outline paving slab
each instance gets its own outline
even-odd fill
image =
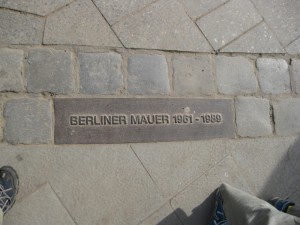
[[[140,224],[138,225],[182,225],[176,214],[168,202],[167,204],[163,206],[157,211],[146,219]]]
[[[0,44],[41,44],[42,42],[45,19],[37,16],[26,14],[22,14],[18,12],[11,11],[3,9],[0,9]]]
[[[241,35],[248,30],[253,27],[262,20],[262,18],[257,11],[251,2],[247,0],[231,0],[231,1],[198,20],[197,24],[209,41],[215,50],[219,49]]]
[[[186,9],[189,16],[194,20],[204,15],[221,5],[228,1],[229,0],[180,0],[180,1],[184,6]]]
[[[173,65],[174,89],[176,94],[180,96],[191,96],[208,95],[212,95],[216,93],[215,79],[214,79],[212,71],[212,60],[211,56],[201,56],[193,57],[179,56],[175,56],[172,61]]]
[[[156,0],[112,0],[108,1],[98,0],[93,0],[102,13],[106,19],[111,25],[115,23],[120,21],[120,20],[128,15],[140,10],[141,9],[145,7],[155,1]]]
[[[226,183],[240,189],[251,193],[251,189],[249,189],[249,183],[242,173],[240,173],[239,169],[231,157],[227,157],[226,159],[221,162],[194,182],[187,188],[180,193],[174,198],[172,199],[171,204],[176,211],[180,219],[184,225],[205,224],[209,224],[209,220],[214,206],[214,192],[222,183]]]
[[[161,55],[152,55],[140,54],[136,54],[128,57],[128,90],[129,94],[138,95],[146,95],[165,94],[169,94],[170,90],[170,87],[168,73],[168,67],[167,62],[165,56]]]
[[[24,88],[22,73],[23,60],[24,56],[22,50],[10,49],[1,49],[0,52],[0,77],[1,81],[0,86],[0,92],[7,91],[19,92],[23,90]]]
[[[28,196],[19,203],[15,204],[14,206],[4,218],[4,223],[12,225],[42,225],[76,225],[56,195],[48,183],[33,193]]]
[[[200,31],[190,18],[186,14],[182,6],[177,1],[167,0],[160,0],[136,14],[129,17],[113,26],[113,28],[124,45],[128,48],[156,49],[185,51],[202,52],[210,52],[212,49]]]
[[[273,104],[275,121],[275,125],[276,133],[280,135],[300,134],[300,116],[299,112],[300,108],[300,98],[288,98],[290,99],[285,99],[277,101]]]
[[[177,143],[172,143],[150,144],[143,145],[141,144],[132,145],[132,147],[158,187],[166,197],[172,197],[191,182],[205,173],[209,169],[226,156],[226,147],[224,144],[224,140],[215,140],[213,141]]]
[[[20,191],[18,199],[20,200],[36,190],[42,184],[49,183],[56,194],[77,225],[96,224],[118,225],[131,224],[138,224],[147,217],[163,205],[166,201],[161,195],[153,182],[128,145],[88,145],[74,146],[61,147],[53,146],[10,146],[0,148],[1,156],[0,165],[11,165],[18,171],[20,179]],[[47,224],[45,220],[42,224]]]
[[[300,2],[297,0],[292,0],[288,1],[284,0],[267,0],[263,1],[259,0],[253,0],[252,2],[254,3],[258,10],[264,18],[266,22],[270,27],[277,37],[280,42],[285,46],[289,44],[293,41],[300,36],[300,16],[299,12],[300,8]]]
[[[300,94],[300,59],[292,59],[291,66],[292,66],[291,73],[291,82],[293,91],[294,91],[298,94]]]
[[[286,51],[290,54],[300,54],[300,37],[297,39],[289,45],[286,47]]]
[[[123,87],[123,83],[122,64],[122,56],[116,53],[111,52],[107,53],[79,53],[80,73],[80,92],[86,94],[116,94],[120,92]]]
[[[280,139],[273,138],[265,139],[267,138],[239,141],[231,148],[231,153],[235,161],[239,166],[241,172],[243,173],[245,178],[253,184],[252,188],[256,196],[267,200],[275,196],[279,196],[283,198],[289,195],[299,188],[300,176],[296,171],[299,171],[299,164],[298,162],[300,157],[299,152],[300,147],[299,136],[295,137],[279,138]]]
[[[284,49],[276,38],[272,31],[269,29],[267,25],[263,22],[252,29],[222,49],[221,52],[229,52],[252,53],[285,53]]]
[[[45,28],[45,32],[43,42],[45,44],[64,44],[77,45],[100,46],[120,47],[122,46],[117,38],[107,23],[91,0],[82,0],[80,1],[76,1],[60,10],[55,12],[47,17]]]
[[[21,98],[19,99],[14,99],[10,100],[5,104],[4,113],[4,117],[6,121],[4,132],[5,137],[8,142],[14,144],[26,144],[49,143],[53,139],[52,134],[53,126],[52,122],[51,107],[51,101],[37,98]]]
[[[27,84],[27,88],[28,92],[39,93],[44,92],[48,92],[58,94],[64,94],[73,93],[75,90],[74,64],[72,53],[69,51],[57,50],[45,48],[35,49],[30,50],[28,55]]]
[[[269,58],[258,58],[256,62],[256,64],[258,71],[258,78],[262,92],[265,94],[275,94],[290,93],[291,89],[290,85],[290,81],[289,70],[287,62],[283,59]]]
[[[250,97],[240,97],[235,99],[236,116],[237,134],[243,137],[255,137],[272,135],[273,129],[271,125],[270,106],[269,100],[265,99],[261,99]]]
[[[0,0],[0,6],[2,7],[16,10],[30,13],[39,15],[44,16],[54,11],[59,8],[64,6],[72,2],[74,0],[32,0],[28,1],[18,0],[11,1],[5,0]]]
[[[254,67],[248,59],[240,56],[235,57],[221,56],[216,56],[216,73],[217,83],[218,89],[221,94],[229,94],[233,95],[242,94],[251,94],[256,93],[258,88],[258,83],[254,71]]]

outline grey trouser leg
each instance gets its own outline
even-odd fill
[[[279,211],[267,202],[260,199],[242,191],[232,187],[226,184],[222,184],[219,189],[223,199],[223,207],[226,216],[228,220],[228,225],[300,225],[300,218],[295,217],[293,216]]]

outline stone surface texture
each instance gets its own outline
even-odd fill
[[[264,99],[259,99],[251,97],[240,97],[235,100],[236,114],[237,134],[243,137],[252,137],[267,136],[272,134],[273,130],[271,125],[270,110],[270,105],[268,100]]]
[[[212,49],[202,34],[197,27],[186,14],[182,6],[177,1],[167,0],[160,0],[136,14],[127,18],[119,23],[115,24],[113,28],[125,47],[130,48],[136,48],[159,49],[167,50],[190,51],[195,51],[210,52]]]
[[[177,95],[182,96],[191,96],[208,95],[215,94],[216,90],[214,78],[212,72],[212,61],[211,57],[207,56],[197,57],[187,57],[177,56],[173,58],[173,68],[174,86],[174,90]]]
[[[299,112],[300,108],[300,101],[299,97],[294,99],[290,99],[282,100],[274,103],[273,108],[274,106],[275,123],[276,133],[280,135],[299,134],[300,132],[300,116]]]
[[[36,225],[45,224],[45,222],[50,225],[50,224],[71,225],[76,225],[52,189],[49,184],[46,184],[14,206],[10,212],[6,215],[4,221],[6,224],[17,225],[21,224],[24,225]]]
[[[80,92],[86,94],[114,94],[119,93],[123,86],[123,78],[121,66],[122,66],[122,57],[118,54],[110,52],[112,53],[79,53],[80,71]]]
[[[9,91],[18,92],[24,90],[23,83],[22,71],[23,61],[24,56],[22,50],[4,49],[0,50],[0,92],[5,91]]]
[[[124,17],[129,14],[133,13],[145,7],[155,1],[153,0],[112,0],[108,1],[98,0],[94,0],[94,1],[96,5],[100,10],[111,25],[119,21]]]
[[[129,57],[128,62],[128,90],[129,94],[143,95],[162,94],[169,94],[170,90],[169,80],[168,73],[168,67],[165,56],[159,55],[151,55],[137,54]]]
[[[258,78],[262,92],[266,94],[276,94],[289,93],[290,91],[290,81],[289,70],[287,62],[283,59],[263,58],[258,58],[256,62],[256,64],[258,71]]]
[[[254,67],[248,59],[242,57],[238,57],[216,56],[216,73],[218,88],[220,93],[225,94],[233,94],[231,95],[240,94],[249,94],[256,93],[258,86],[254,71]]]
[[[80,45],[103,46],[121,47],[121,45],[117,38],[112,31],[93,3],[89,0],[83,0],[79,1],[76,1],[64,8],[48,16],[46,22],[43,44],[73,44]]]
[[[262,20],[262,17],[258,13],[252,3],[248,0],[231,0],[231,1],[207,15],[198,20],[197,24],[201,30],[202,30],[209,41],[216,50],[222,47],[235,39],[246,31],[254,26]]]
[[[72,2],[74,0],[32,0],[28,1],[18,0],[11,1],[7,0],[0,0],[0,6],[3,7],[20,11],[22,11],[30,13],[39,15],[44,16],[59,8],[60,8]]]
[[[299,38],[286,47],[286,51],[290,54],[300,54],[300,36]]]
[[[74,92],[75,88],[75,81],[73,75],[74,66],[71,52],[51,49],[34,49],[29,52],[28,59],[27,84],[27,88],[29,92],[37,93],[42,92],[47,92],[61,94],[65,94]]]
[[[237,52],[254,53],[258,53],[262,52],[267,53],[285,53],[284,49],[277,40],[275,36],[265,23],[262,23],[252,29],[242,36],[225,47],[220,51],[225,52]]]
[[[4,131],[5,137],[9,143],[16,144],[25,144],[44,143],[48,143],[53,139],[52,134],[52,124],[51,105],[50,101],[46,100],[38,99],[25,98],[21,99],[17,99],[8,101],[5,105],[4,112],[4,116],[6,120],[6,125]]]
[[[42,18],[36,16],[24,14],[18,12],[3,10],[5,9],[0,9],[0,44],[41,44],[43,36],[43,31],[45,20]]]
[[[298,94],[300,94],[300,59],[293,59],[291,64],[292,66],[291,77],[292,81],[291,84],[292,82],[292,87],[293,91],[294,91]]]

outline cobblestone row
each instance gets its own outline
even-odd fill
[[[10,144],[33,144],[53,142],[53,113],[51,95],[62,96],[74,96],[74,94],[82,96],[155,96],[230,98],[235,99],[236,117],[236,133],[238,137],[258,137],[276,135],[292,135],[300,132],[299,122],[300,118],[299,110],[300,70],[299,58],[276,58],[267,56],[239,55],[185,54],[158,52],[140,53],[140,51],[108,51],[96,52],[65,50],[41,47],[37,48],[22,49],[0,48],[0,71],[1,77],[0,90],[3,104],[2,111],[0,139]]]

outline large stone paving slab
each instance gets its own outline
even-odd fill
[[[231,52],[252,53],[285,53],[284,49],[281,45],[276,38],[276,37],[264,22],[263,22],[249,31],[245,34],[240,37],[221,50],[223,52]]]
[[[212,45],[216,50],[222,47],[232,41],[236,38],[241,35],[248,30],[253,27],[262,20],[262,17],[260,16],[251,2],[247,0],[231,0],[231,1],[207,15],[198,20],[197,24]]]
[[[4,223],[12,225],[42,225],[76,225],[52,189],[49,184],[46,184],[17,204],[15,204],[11,211],[4,217]]]
[[[0,9],[0,44],[41,44],[42,42],[45,19],[40,17],[27,14],[22,14],[18,12],[8,11],[9,10]]]
[[[297,39],[289,45],[286,47],[286,51],[290,54],[300,54],[300,37]]]
[[[124,17],[129,14],[133,13],[139,10],[155,1],[156,0],[112,0],[108,1],[102,0],[93,0],[104,16],[111,25],[119,21]]]
[[[115,145],[105,146],[101,145],[93,146],[67,146],[63,147],[51,146],[38,146],[34,147],[30,146],[0,147],[1,154],[0,165],[11,165],[18,171],[20,179],[20,191],[18,199],[22,199],[31,193],[36,191],[38,187],[45,183],[49,183],[56,194],[77,225],[96,224],[116,225],[133,224],[139,223],[162,206],[165,202],[158,191],[153,182],[128,145]],[[11,217],[18,216],[12,212]],[[46,203],[40,202],[41,207]],[[47,224],[45,220],[42,224]]]
[[[264,18],[267,23],[278,38],[281,43],[285,46],[289,44],[293,41],[300,36],[300,13],[299,15],[300,7],[300,1],[296,0],[288,0],[290,1],[282,0],[253,0],[253,2],[257,8]]]
[[[68,6],[48,16],[46,22],[43,44],[64,44],[79,45],[102,46],[120,47],[121,45],[117,38],[112,31],[107,23],[93,3],[89,0],[83,0],[74,2]]]
[[[14,1],[6,0],[0,0],[0,6],[3,7],[20,11],[28,12],[30,13],[39,15],[44,16],[55,10],[68,4],[74,0],[32,0],[28,1],[20,0],[12,0]]]
[[[191,51],[210,52],[211,48],[202,34],[197,27],[186,14],[182,6],[177,1],[167,0],[160,0],[136,14],[114,25],[113,28],[124,45],[129,48],[157,49],[185,51]]]

